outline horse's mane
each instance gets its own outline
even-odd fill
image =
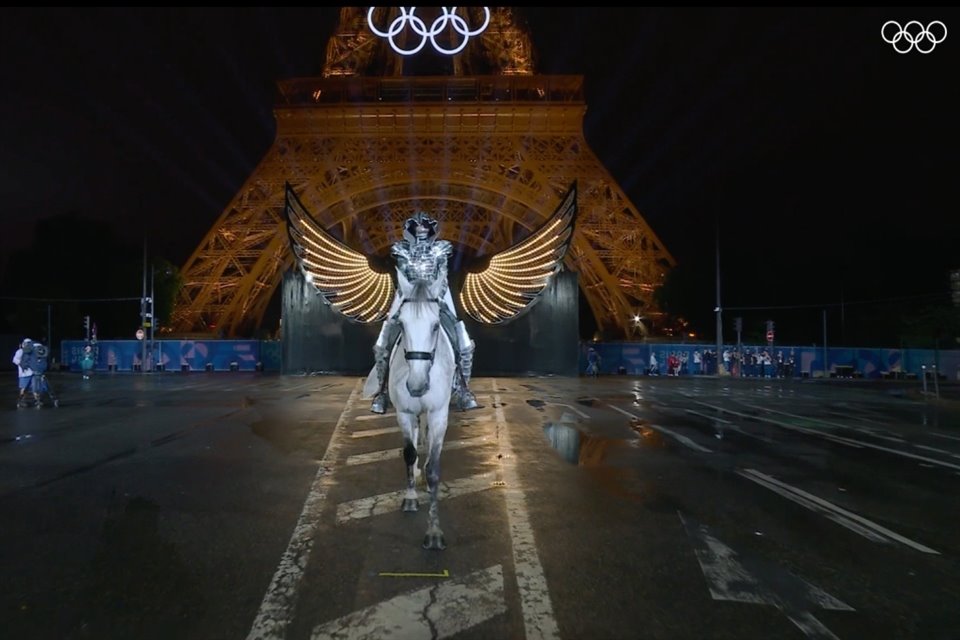
[[[415,310],[414,313],[418,316],[422,315],[425,303],[437,302],[430,289],[430,283],[425,280],[419,280],[411,284],[411,288],[408,293],[404,297],[404,302],[412,304]]]

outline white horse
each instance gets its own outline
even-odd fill
[[[416,487],[417,448],[421,416],[426,416],[427,459],[424,468],[429,495],[428,527],[422,544],[425,549],[445,549],[445,541],[439,525],[438,492],[440,477],[440,458],[448,422],[449,408],[456,369],[454,350],[440,323],[440,297],[426,281],[411,284],[401,275],[399,288],[402,301],[395,319],[401,324],[402,332],[390,360],[388,383],[389,398],[396,409],[397,419],[403,435],[403,455],[407,470],[407,487],[401,507],[404,512],[417,512],[419,504]]]

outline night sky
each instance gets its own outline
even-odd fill
[[[602,9],[521,8],[537,50],[538,73],[584,75],[588,109],[584,125],[586,140],[676,260],[698,276],[707,319],[713,310],[716,230],[719,224],[723,307],[784,307],[755,313],[778,318],[781,326],[811,321],[805,316],[792,321],[789,311],[846,302],[845,313],[869,315],[878,303],[893,300],[925,302],[947,290],[947,270],[960,267],[958,207],[960,26],[957,9]],[[147,234],[151,252],[182,265],[272,144],[275,82],[282,78],[319,75],[327,40],[337,21],[338,9],[5,9],[0,9],[0,268],[13,250],[30,245],[35,220],[70,212],[111,222],[133,244]],[[884,21],[942,20],[952,32],[930,54],[898,54],[880,36]]]

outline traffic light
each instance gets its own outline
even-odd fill
[[[772,333],[774,330],[774,321],[770,320],[766,320],[766,329],[767,333]]]
[[[84,327],[85,331],[89,336],[90,326],[90,316],[85,314],[84,319]]]
[[[735,317],[734,320],[734,327],[736,332],[739,333],[742,331],[742,324],[743,320],[742,317]]]

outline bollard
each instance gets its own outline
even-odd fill
[[[926,365],[922,365],[921,368],[922,387],[922,391],[923,395],[927,395],[927,384]]]
[[[214,371],[214,364],[209,362],[205,364],[205,371],[210,372]]]
[[[183,365],[182,363],[180,369],[182,373],[188,373],[190,370],[190,365],[184,363]]]
[[[936,364],[932,365],[935,394],[936,398],[939,400],[940,396],[939,393],[939,389],[938,374]]]
[[[229,366],[229,370],[232,371],[239,371],[239,363],[235,361],[231,361]]]

